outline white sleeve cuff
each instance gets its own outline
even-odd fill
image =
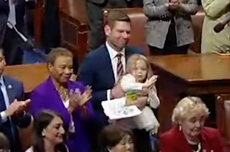
[[[111,89],[107,90],[107,100],[111,100],[111,95],[110,97],[111,93],[111,90],[109,90]]]
[[[6,122],[7,120],[6,112],[4,111],[0,113],[2,121],[2,122]]]

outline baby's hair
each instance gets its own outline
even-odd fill
[[[143,55],[139,54],[135,54],[129,57],[127,62],[126,71],[127,73],[131,73],[136,67],[136,63],[139,59],[140,60],[144,61],[147,67],[148,71],[147,76],[146,78],[150,78],[153,74],[152,70],[147,58]]]

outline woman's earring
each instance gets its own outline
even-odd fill
[[[182,129],[181,125],[179,125],[179,131],[183,130]]]
[[[45,136],[44,130],[42,133],[42,137],[46,137]]]

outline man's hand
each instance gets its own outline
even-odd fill
[[[113,99],[120,98],[125,96],[125,94],[120,84],[118,84],[112,88],[111,93],[111,98]]]
[[[135,105],[141,110],[146,106],[148,99],[148,97],[146,96],[141,96],[140,98],[139,96]]]
[[[30,99],[29,99],[25,101],[18,101],[15,99],[12,104],[9,105],[8,109],[7,109],[5,114],[6,114],[7,117],[9,117],[22,112],[25,110],[30,102]]]

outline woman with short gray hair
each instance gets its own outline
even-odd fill
[[[203,102],[199,97],[188,96],[180,100],[174,109],[172,115],[172,122],[174,123],[174,127],[172,129],[161,135],[160,139],[161,147],[161,152],[176,152],[181,151],[186,152],[190,151],[199,152],[207,151],[205,152],[223,152],[224,150],[220,135],[217,129],[212,128],[208,127],[204,127],[206,119],[209,115],[209,110]]]

